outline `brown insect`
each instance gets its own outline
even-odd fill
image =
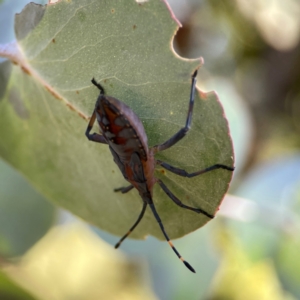
[[[170,240],[165,230],[162,222],[155,208],[152,198],[154,184],[158,183],[165,193],[179,206],[205,215],[209,218],[215,217],[200,208],[193,208],[182,203],[167,187],[161,180],[154,177],[154,170],[156,165],[160,165],[171,172],[181,176],[190,178],[217,169],[224,169],[232,172],[234,168],[220,164],[216,164],[205,169],[192,173],[187,173],[185,170],[174,167],[165,162],[155,159],[154,156],[157,152],[165,150],[171,147],[183,138],[189,130],[191,125],[195,91],[197,70],[192,74],[192,80],[188,113],[185,126],[181,129],[169,139],[163,143],[150,148],[148,146],[146,134],[142,123],[136,114],[126,105],[117,99],[110,96],[106,96],[103,87],[92,78],[92,83],[100,90],[100,94],[95,104],[95,108],[85,133],[88,139],[92,141],[108,145],[115,162],[121,171],[124,177],[131,185],[114,190],[126,193],[133,188],[137,189],[143,201],[143,208],[137,220],[134,224],[115,246],[115,249],[119,247],[124,239],[130,234],[143,218],[147,205],[149,205],[166,239],[178,257],[190,271],[195,272],[191,265],[183,259]],[[91,134],[90,132],[96,119],[100,127],[101,134],[95,133]]]

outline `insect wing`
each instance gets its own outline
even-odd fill
[[[122,173],[125,179],[128,180],[128,177],[126,173],[126,169],[124,164],[123,163],[120,159],[116,152],[111,148],[113,147],[109,147],[110,150],[113,156],[114,160],[114,161],[118,166]]]
[[[146,181],[145,177],[144,172],[143,166],[140,158],[138,154],[139,153],[134,152],[131,157],[129,164],[130,169],[131,168],[133,176],[133,180],[139,183],[145,183]]]

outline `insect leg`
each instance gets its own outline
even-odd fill
[[[214,219],[214,215],[212,215],[206,212],[200,208],[194,208],[186,205],[181,202],[167,187],[160,179],[157,179],[157,182],[163,190],[169,197],[174,203],[183,208],[191,210],[198,213],[201,213],[212,219],[213,217]]]
[[[189,107],[186,122],[185,127],[181,128],[178,132],[169,139],[162,144],[154,146],[153,151],[154,153],[168,149],[182,139],[186,134],[189,131],[192,119],[193,108],[194,104],[195,89],[196,83],[197,70],[193,73],[192,77],[192,81],[190,95]]]
[[[115,192],[119,192],[119,191],[124,194],[125,193],[129,192],[130,190],[134,188],[134,186],[132,185],[130,185],[126,187],[122,187],[114,189]]]
[[[196,273],[195,271],[189,263],[183,259],[183,258],[179,253],[169,238],[166,232],[165,231],[164,227],[160,218],[157,212],[153,203],[151,203],[149,204],[152,211],[166,239],[173,250],[178,257],[185,265],[188,269],[194,273]]]
[[[90,132],[92,128],[96,118],[96,112],[94,111],[91,117],[85,133],[86,137],[91,141],[97,142],[100,143],[107,144],[107,142],[104,137],[104,136],[101,135],[96,133],[91,134]]]
[[[141,212],[137,220],[134,224],[129,230],[119,241],[115,246],[115,249],[117,249],[121,244],[129,235],[139,223],[143,217],[147,207],[147,202],[143,202],[143,207]]]
[[[156,160],[156,164],[160,165],[166,169],[180,176],[185,177],[191,178],[205,173],[213,170],[220,169],[224,169],[230,171],[234,171],[234,167],[230,167],[225,165],[220,164],[216,164],[214,165],[198,171],[191,173],[186,172],[184,169],[177,168],[172,166],[165,162],[158,160]]]

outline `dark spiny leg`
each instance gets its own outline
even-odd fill
[[[91,81],[100,91],[100,94],[105,94],[104,88],[98,83],[96,81],[93,77]]]
[[[212,219],[214,216],[210,214],[199,208],[195,208],[185,205],[174,195],[160,179],[157,179],[157,182],[163,190],[169,197],[174,203],[183,208],[191,210],[198,213],[201,213]]]
[[[130,190],[134,188],[134,186],[132,185],[126,187],[122,187],[114,189],[115,192],[119,192],[119,191],[124,194],[125,193],[129,192]]]
[[[96,115],[95,110],[92,115],[86,130],[85,134],[87,138],[91,141],[97,142],[100,143],[107,144],[107,142],[104,137],[104,136],[101,135],[96,133],[90,134],[90,132],[92,128],[96,118]]]
[[[212,166],[206,168],[202,170],[197,171],[192,173],[189,173],[182,169],[174,167],[170,165],[169,164],[159,160],[156,160],[156,164],[160,165],[166,169],[180,176],[191,178],[205,173],[213,170],[220,169],[224,169],[230,171],[234,171],[234,167],[230,167],[225,165],[220,164],[216,164]]]
[[[154,153],[168,149],[182,139],[186,134],[189,131],[192,119],[193,108],[194,104],[195,89],[196,83],[197,69],[192,76],[192,80],[190,96],[189,107],[186,122],[185,127],[181,128],[178,132],[165,142],[162,144],[154,146],[153,149]]]
[[[121,244],[129,235],[139,223],[143,217],[144,214],[147,207],[147,203],[145,202],[143,202],[143,207],[141,212],[137,220],[134,224],[129,230],[119,241],[115,246],[115,249],[117,249]]]
[[[153,203],[149,204],[152,211],[166,239],[173,250],[178,257],[185,265],[189,270],[195,273],[196,273],[195,271],[189,263],[183,259],[183,258],[179,253],[170,240],[166,232],[165,231],[164,227],[160,218],[157,212]]]

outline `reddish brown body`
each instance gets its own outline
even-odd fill
[[[120,169],[125,179],[129,181],[139,192],[141,196],[147,203],[151,202],[153,186],[155,183],[154,173],[155,161],[153,153],[148,147],[147,138],[142,122],[130,108],[122,102],[110,96],[100,95],[97,100],[95,108],[96,117],[102,134],[108,144],[114,158],[114,160]]]

